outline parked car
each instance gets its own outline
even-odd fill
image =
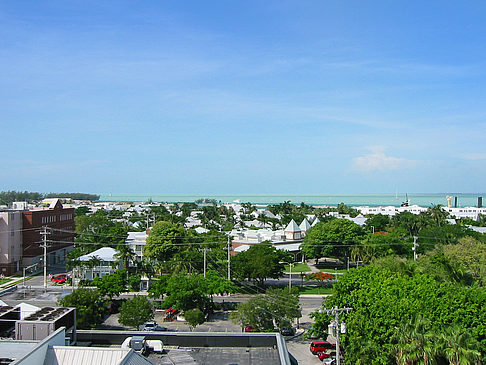
[[[63,274],[61,275],[53,276],[50,280],[56,283],[63,284],[67,281],[68,277],[67,275]]]
[[[280,333],[284,336],[294,336],[296,332],[295,328],[293,327],[283,327],[280,329]]]
[[[335,355],[330,357],[329,357],[323,360],[323,364],[328,365],[335,365],[337,364],[337,360]],[[343,365],[344,365],[344,357],[341,356],[340,359],[340,364]]]
[[[313,341],[310,345],[310,350],[313,355],[315,355],[319,352],[326,352],[327,349],[331,349],[335,347],[334,345],[326,341]]]
[[[254,327],[251,325],[246,325],[244,328],[244,332],[254,332],[256,331]]]
[[[336,355],[336,351],[332,351],[328,352],[318,352],[317,355],[319,359],[319,360],[323,360],[328,358],[335,357]]]
[[[159,326],[155,321],[150,321],[152,322],[147,322],[140,326],[139,329],[143,331],[167,331],[167,328]]]

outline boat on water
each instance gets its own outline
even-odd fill
[[[411,201],[410,200],[409,198],[408,200],[408,194],[406,194],[406,200],[402,202],[400,206],[402,207],[406,207],[410,206]]]

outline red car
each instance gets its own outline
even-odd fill
[[[246,325],[244,328],[244,332],[255,332],[255,328],[251,325]]]
[[[335,348],[336,347],[332,344],[326,341],[313,341],[310,346],[310,350],[313,355],[315,355],[319,353],[319,352],[323,353],[327,351],[329,349]]]
[[[334,351],[330,352],[318,352],[317,355],[319,359],[321,361],[332,356],[336,357],[336,352]]]
[[[64,284],[68,278],[68,276],[63,274],[63,275],[52,276],[51,281],[56,282],[54,283]]]

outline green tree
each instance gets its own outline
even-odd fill
[[[421,229],[426,226],[427,222],[427,216],[422,214],[417,215],[412,213],[408,211],[404,211],[392,217],[391,221],[391,225],[396,228],[402,228],[406,230],[410,236],[416,236]]]
[[[173,255],[181,250],[181,244],[185,243],[186,232],[183,227],[173,223],[165,221],[160,221],[155,223],[148,236],[143,250],[144,256],[161,261],[161,262],[170,260],[173,256]]]
[[[247,279],[256,283],[262,287],[267,278],[273,278],[277,279],[282,276],[285,269],[284,262],[289,262],[291,258],[290,254],[285,251],[276,249],[275,247],[265,242],[259,244],[253,245],[246,251],[240,253],[232,259],[232,263],[233,275],[240,280]]]
[[[92,281],[91,285],[96,286],[99,290],[102,295],[107,295],[111,299],[116,296],[120,295],[120,293],[127,291],[127,274],[125,270],[116,270],[113,274],[105,275],[102,277],[97,277]]]
[[[129,265],[131,260],[132,261],[133,260],[135,256],[135,252],[133,251],[129,245],[124,242],[119,244],[116,247],[117,253],[115,254],[115,258],[124,264],[123,265],[123,266],[125,270],[129,270]]]
[[[425,365],[434,364],[439,352],[438,343],[438,334],[431,330],[430,322],[426,320],[420,315],[407,322],[402,322],[397,332],[398,342],[396,346],[396,360],[399,365],[418,364],[423,364]]]
[[[482,286],[486,286],[486,243],[475,239],[471,237],[466,237],[459,239],[458,244],[445,245],[443,248],[444,255],[455,262],[463,266],[464,270],[470,273],[479,285]]]
[[[403,238],[404,231],[400,229],[393,229],[390,233],[386,232],[377,232],[374,234],[369,234],[362,239],[361,244],[354,246],[351,250],[351,258],[355,261],[359,260],[368,263],[377,258],[391,255],[406,256],[411,256],[412,252],[412,241],[408,236]]]
[[[375,232],[386,231],[391,221],[390,217],[388,215],[376,214],[372,214],[367,216],[367,219],[364,226],[366,232]]]
[[[59,300],[59,304],[64,307],[72,307],[76,308],[77,327],[83,329],[95,328],[103,322],[106,305],[106,301],[102,298],[105,297],[96,289],[87,289],[81,288],[75,290],[70,294]]]
[[[334,219],[327,222],[321,222],[317,224],[308,231],[301,247],[302,252],[308,257],[316,258],[317,261],[320,257],[329,257],[344,258],[349,255],[352,246],[359,242],[364,235],[362,228],[358,225],[346,219]]]
[[[236,292],[236,287],[232,281],[228,280],[213,270],[208,270],[205,280],[206,284],[206,293],[211,296],[217,294],[228,294]]]
[[[479,350],[483,358],[486,353],[486,341],[484,337],[486,330],[486,293],[483,288],[475,286],[465,286],[449,281],[443,282],[437,281],[433,276],[413,268],[421,262],[411,264],[408,269],[403,267],[409,265],[399,260],[400,264],[379,266],[374,263],[343,274],[333,286],[333,295],[326,299],[323,305],[325,308],[340,307],[350,307],[354,309],[341,318],[346,322],[348,331],[343,337],[343,343],[346,348],[346,361],[355,364],[361,358],[369,355],[368,351],[363,347],[364,343],[374,343],[377,356],[370,364],[389,364],[395,362],[397,345],[400,341],[396,338],[397,328],[407,326],[406,322],[421,314],[427,324],[430,334],[438,333],[448,326],[456,324],[464,331],[468,331],[475,340],[479,342]],[[425,352],[430,357],[436,349],[422,348],[416,345],[421,341],[428,346],[437,342],[426,339],[415,339],[410,348],[403,348],[410,356],[419,353],[423,362]],[[313,327],[315,333],[323,335],[331,318],[325,313],[316,312],[312,315],[315,320]],[[434,357],[438,359],[442,355],[439,350]]]
[[[189,310],[184,312],[184,317],[187,322],[190,326],[191,327],[191,331],[198,325],[203,324],[205,321],[205,315],[200,309],[196,308],[196,309]]]
[[[119,321],[122,325],[138,329],[140,325],[144,323],[153,319],[154,317],[152,306],[149,300],[142,296],[134,296],[133,299],[123,302],[120,308],[120,312]]]
[[[165,290],[167,297],[164,302],[169,306],[172,306],[184,312],[192,309],[198,308],[207,313],[212,309],[212,302],[208,296],[206,283],[202,275],[198,274],[192,274],[182,273],[180,274],[176,274],[167,279]]]
[[[251,298],[245,303],[239,303],[236,311],[231,313],[231,318],[234,323],[238,323],[243,327],[247,325],[251,325],[258,331],[271,331],[276,327],[281,328],[290,324],[297,318],[301,318],[301,310],[299,304],[299,296],[297,291],[286,288],[281,289],[277,288],[269,288],[264,295],[257,295]]]
[[[481,364],[481,354],[479,350],[479,342],[471,336],[470,332],[461,327],[456,324],[443,328],[439,335],[439,345],[442,356],[448,360],[450,364],[457,365],[466,365]]]

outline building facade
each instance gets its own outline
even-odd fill
[[[22,214],[20,211],[10,210],[0,212],[0,275],[10,275],[21,270],[22,262]]]
[[[73,248],[74,242],[74,231],[75,227],[74,216],[74,208],[64,208],[58,199],[54,199],[48,208],[37,208],[22,212],[23,234],[23,265],[25,266],[42,261],[43,253],[43,238],[42,231],[45,226],[48,233],[46,238],[47,244],[47,264],[51,265],[65,262],[67,253]]]

